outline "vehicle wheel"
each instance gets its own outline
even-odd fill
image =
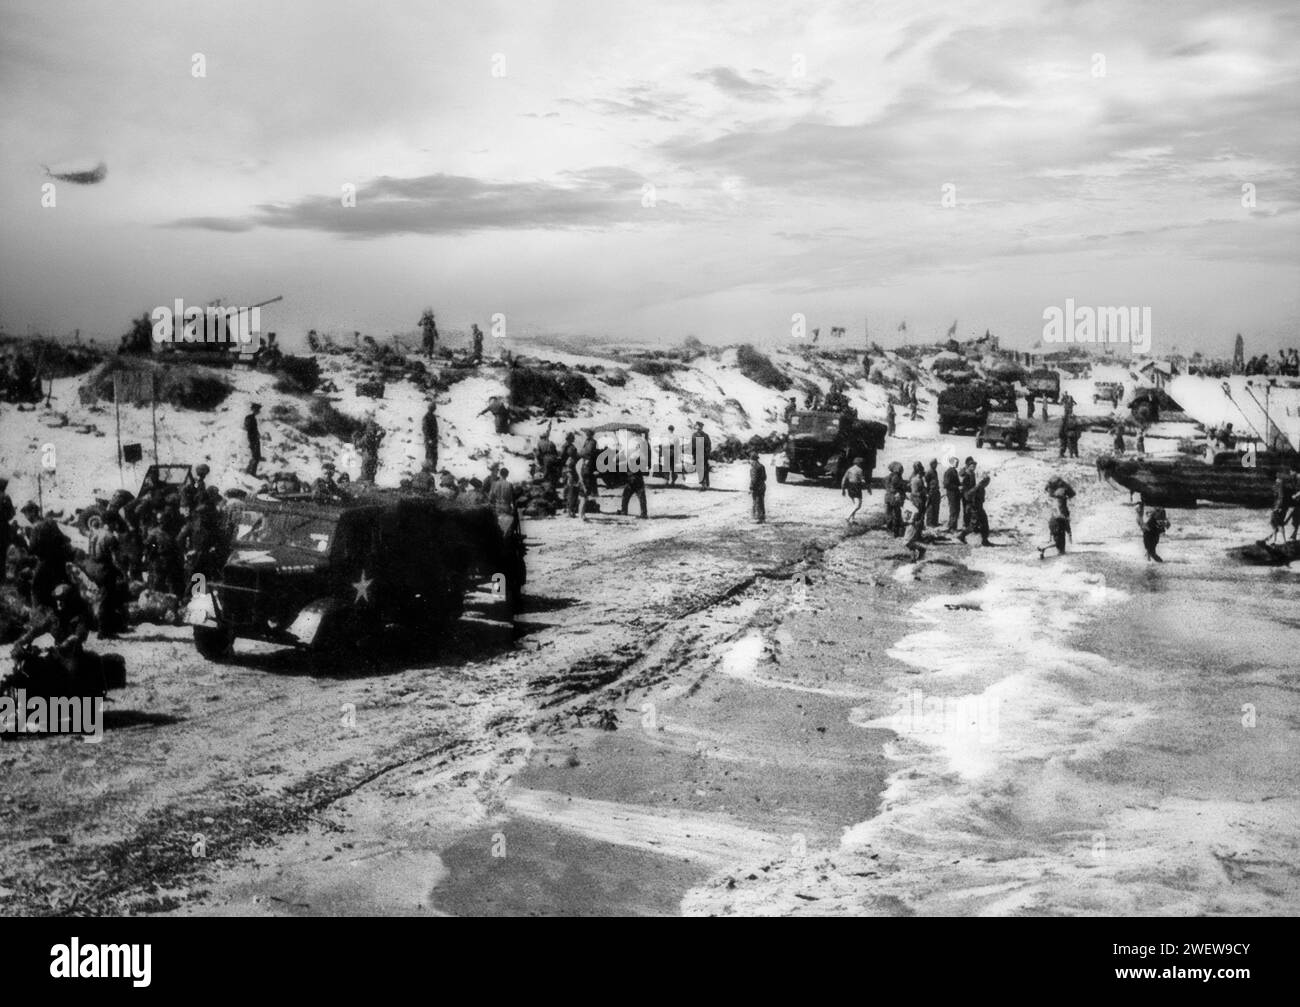
[[[775,467],[775,478],[777,483],[783,484],[786,482],[788,474],[788,469],[784,467]]]
[[[977,449],[983,447],[983,437],[976,435],[975,445]]]
[[[84,535],[89,536],[90,530],[88,526],[91,518],[96,517],[102,520],[104,513],[104,509],[97,504],[86,508],[82,511],[77,520],[76,525],[77,529]]]
[[[234,636],[233,630],[227,627],[216,627],[194,626],[194,640],[196,648],[202,657],[212,661],[222,661],[227,659],[232,655]]]
[[[945,435],[949,432],[950,428],[949,424],[945,421],[941,420],[939,424],[939,431],[941,435]]]

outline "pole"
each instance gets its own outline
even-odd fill
[[[119,483],[121,486],[122,478],[122,448],[120,428],[120,405],[121,391],[119,379],[120,375],[114,375],[114,393],[116,424],[117,456],[117,462],[119,470]]]
[[[155,464],[159,464],[160,460],[158,456],[158,436],[156,414],[156,396],[157,376],[156,372],[151,372],[151,413],[153,440],[153,445]]]

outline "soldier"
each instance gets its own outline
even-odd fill
[[[1114,427],[1113,438],[1113,442],[1115,453],[1121,455],[1125,453],[1126,447],[1124,437],[1124,429],[1122,423],[1117,422]]]
[[[903,533],[902,511],[907,489],[907,483],[903,475],[903,465],[897,461],[889,465],[889,474],[886,478],[886,491],[885,496],[887,529],[896,537],[901,537]]]
[[[48,607],[52,606],[54,589],[59,585],[68,582],[66,568],[71,552],[69,541],[51,517],[42,517],[38,506],[32,501],[24,506],[22,512],[33,526],[30,535],[30,550],[36,561],[31,588],[31,603]]]
[[[958,458],[950,457],[948,466],[943,475],[942,483],[948,506],[948,517],[947,530],[954,533],[958,527],[961,508],[961,475],[958,469]]]
[[[371,415],[363,427],[354,437],[354,444],[360,452],[362,458],[361,481],[374,484],[376,478],[379,461],[379,450],[386,433]]]
[[[967,535],[973,532],[979,534],[983,546],[989,546],[989,525],[985,507],[985,495],[990,478],[986,473],[968,490],[963,493],[969,519],[968,524],[958,536],[959,540],[965,545]],[[974,479],[974,463],[972,461],[968,470]]]
[[[431,472],[437,471],[439,446],[439,434],[435,400],[431,399],[422,420],[422,432],[424,441],[425,457],[425,466]]]
[[[1292,494],[1290,487],[1290,472],[1284,469],[1278,471],[1273,488],[1273,499],[1270,520],[1271,533],[1268,540],[1271,544],[1276,540],[1286,541],[1285,530],[1287,513]]]
[[[564,466],[563,479],[563,488],[566,511],[570,517],[577,517],[579,513],[579,502],[581,494],[580,478],[577,471],[575,458],[570,458]]]
[[[624,515],[628,515],[628,507],[633,495],[637,498],[640,508],[640,518],[644,519],[648,516],[647,511],[646,490],[643,473],[638,470],[628,472],[628,478],[623,488],[620,513]]]
[[[56,685],[47,681],[45,688],[54,696],[74,694],[86,664],[84,644],[88,638],[92,623],[90,611],[84,600],[72,585],[64,583],[53,589],[49,607],[44,607],[14,644],[13,655],[17,658],[38,637],[46,633],[52,634],[56,642],[55,647],[58,663],[67,676],[63,684]]]
[[[312,485],[313,498],[319,502],[326,502],[340,494],[335,478],[336,466],[331,462],[326,461],[322,466],[322,476],[315,480]]]
[[[1137,434],[1135,445],[1136,452],[1140,456],[1144,456],[1146,452],[1145,449],[1145,427],[1140,427]]]
[[[863,487],[868,485],[864,468],[865,460],[860,457],[855,457],[851,466],[844,473],[841,484],[842,496],[846,496],[856,504],[848,517],[848,523],[856,525],[856,515],[861,508],[863,501]]]
[[[99,588],[100,596],[96,617],[99,639],[109,639],[115,637],[120,629],[125,627],[125,596],[118,556],[119,532],[122,528],[121,519],[115,514],[108,514],[88,542],[88,559],[86,571]],[[157,512],[153,520],[155,525],[160,525],[162,518]]]
[[[472,327],[473,355],[472,358],[475,365],[481,364],[483,353],[483,334],[477,324],[473,322]]]
[[[926,495],[925,466],[919,461],[914,463],[908,487],[909,495],[918,501],[917,505],[924,515]]]
[[[7,581],[8,551],[12,538],[13,522],[16,515],[15,509],[11,499],[7,492],[8,478],[0,478],[0,585]]]
[[[796,398],[792,396],[788,400],[783,413],[783,421],[788,423],[797,410],[797,405]]]
[[[560,450],[560,459],[561,465],[565,467],[576,466],[579,455],[578,449],[575,442],[575,436],[571,431],[565,435],[564,442]]]
[[[752,510],[753,518],[756,523],[765,523],[766,518],[765,505],[765,497],[767,476],[765,467],[761,463],[759,452],[754,451],[751,455],[749,486],[752,502]]]
[[[924,520],[924,510],[922,498],[914,495],[909,500],[910,506],[903,515],[907,530],[904,545],[912,554],[912,560],[915,564],[924,558],[926,551],[922,543]]]
[[[508,478],[508,469],[502,466],[496,469],[496,475],[488,492],[488,501],[499,516],[512,518],[517,517],[517,511],[514,487]]]
[[[1078,422],[1072,422],[1069,429],[1068,439],[1069,455],[1072,458],[1079,458],[1079,444],[1081,432]]]
[[[488,404],[477,416],[489,413],[493,414],[495,429],[496,434],[508,434],[510,425],[510,415],[508,406],[503,402],[500,396],[492,396],[489,400]]]
[[[1068,413],[1062,420],[1059,429],[1059,452],[1058,457],[1064,458],[1068,449],[1071,423]]]
[[[679,448],[675,434],[675,426],[670,424],[667,428],[667,434],[661,449],[661,461],[662,467],[668,478],[670,486],[675,486],[677,479],[677,467]]]
[[[701,491],[709,489],[710,468],[709,457],[711,450],[711,440],[708,434],[704,432],[704,425],[702,421],[697,421],[693,440],[694,460],[699,476],[699,487]]]
[[[161,514],[147,535],[144,542],[144,557],[150,573],[150,586],[157,591],[179,595],[183,593],[183,570],[175,538],[164,525]]]
[[[1059,556],[1066,553],[1066,539],[1071,533],[1069,501],[1075,494],[1073,487],[1065,480],[1059,477],[1054,477],[1046,484],[1046,491],[1053,503],[1054,511],[1049,518],[1049,528],[1050,544],[1039,548],[1040,559],[1045,558],[1046,549],[1055,546]]]
[[[1155,507],[1148,516],[1144,514],[1145,504],[1139,503],[1137,513],[1138,525],[1142,533],[1144,547],[1148,561],[1163,562],[1162,558],[1155,552],[1162,534],[1166,532],[1170,525],[1163,507]]]
[[[244,426],[250,453],[250,461],[245,471],[250,475],[257,476],[258,466],[262,460],[260,434],[257,417],[261,409],[260,403],[254,402],[244,420]]]
[[[598,497],[597,469],[597,462],[599,454],[599,448],[591,430],[584,430],[584,439],[579,449],[579,455],[581,463],[579,472],[583,479],[585,495],[592,498]]]
[[[887,431],[889,436],[894,436],[896,427],[896,412],[892,400],[888,402],[886,415]]]
[[[926,509],[925,522],[927,527],[937,527],[939,523],[939,515],[942,496],[940,476],[937,459],[932,459],[925,476],[926,490]]]

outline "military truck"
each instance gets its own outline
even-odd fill
[[[840,412],[817,410],[795,411],[789,418],[785,450],[775,458],[775,478],[778,483],[785,483],[790,472],[798,473],[806,480],[830,480],[837,485],[856,457],[862,457],[868,478],[875,466],[877,451],[885,446],[886,424],[875,421],[860,420],[852,410]]]
[[[985,399],[987,406],[984,422],[976,436],[976,448],[982,448],[987,444],[992,446],[997,445],[1012,449],[1023,449],[1027,447],[1030,425],[1028,421],[1018,417],[1014,388],[1006,383],[990,383],[985,386]]]
[[[1046,368],[1040,368],[1031,372],[1025,382],[1028,393],[1036,397],[1054,403],[1059,402],[1060,392],[1060,375],[1057,371]]]
[[[940,392],[938,399],[939,428],[941,435],[952,432],[975,434],[978,447],[984,441],[1003,443],[1009,438],[1019,446],[1023,446],[1022,440],[1027,439],[1028,426],[1024,424],[1023,433],[1016,415],[1015,394],[1013,386],[1003,382],[985,380],[953,385]]]
[[[335,503],[257,498],[234,504],[229,514],[232,545],[219,577],[192,593],[185,620],[194,627],[195,648],[208,659],[226,658],[236,638],[255,639],[328,653],[396,626],[434,637],[460,616],[467,588],[487,579],[513,612],[521,598],[526,576],[523,539],[517,519],[499,516],[486,506],[461,504],[444,498],[377,491],[351,501]]]

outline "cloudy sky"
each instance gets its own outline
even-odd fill
[[[991,330],[1022,346],[1041,336],[1044,308],[1065,303],[1151,306],[1156,352],[1175,346],[1228,353],[1236,330],[1262,350],[1300,342],[1300,6],[1292,0],[1241,3],[1031,0],[729,3],[610,0],[66,3],[4,1],[0,15],[0,317],[4,329],[120,335],[131,316],[177,298],[244,304],[283,293],[263,324],[292,339],[310,328],[381,335],[411,329],[427,303],[448,330],[504,313],[509,332],[583,333],[641,340],[788,341],[792,314],[895,344],[904,319],[913,339]],[[56,180],[54,208],[40,205],[47,174],[86,171],[103,162],[108,175],[95,185]]]

